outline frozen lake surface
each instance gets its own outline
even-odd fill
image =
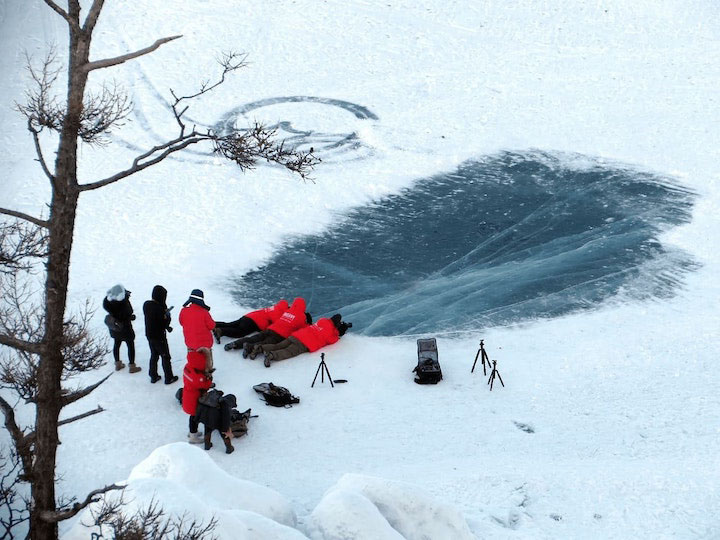
[[[280,298],[304,297],[314,317],[340,311],[357,331],[369,335],[390,335],[475,329],[542,317],[552,317],[595,306],[618,295],[635,299],[672,296],[684,273],[695,266],[689,255],[663,245],[659,233],[689,220],[695,194],[660,176],[582,156],[508,152],[464,163],[453,171],[418,180],[413,186],[337,217],[324,234],[299,236],[285,243],[264,265],[236,279],[232,291],[240,305],[270,305]]]

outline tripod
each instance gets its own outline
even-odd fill
[[[327,372],[328,379],[332,387],[334,388],[334,384],[324,359],[324,353],[321,353],[321,360],[310,388],[314,387],[318,374],[322,375],[321,376],[321,383],[324,383],[324,376]]]
[[[492,363],[492,370],[487,384],[491,385],[490,386],[490,391],[492,391],[494,381],[496,376],[498,376],[497,377],[504,388],[504,383],[500,374],[496,367],[497,360],[493,360]]]
[[[471,373],[473,373],[478,359],[480,357],[482,362],[483,370],[483,374],[487,376],[486,367],[486,362],[489,369],[490,367],[490,361],[486,352],[484,348],[484,340],[481,340],[479,348],[472,366]]]

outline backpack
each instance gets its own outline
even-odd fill
[[[300,402],[299,398],[292,395],[290,391],[285,387],[277,386],[272,383],[264,383],[253,386],[253,389],[262,395],[267,405],[279,407],[284,407],[288,408]]]
[[[232,432],[234,437],[237,438],[247,434],[248,429],[247,424],[251,416],[251,408],[241,413],[237,409],[233,408],[230,413],[230,429]]]
[[[442,378],[442,373],[438,359],[437,346],[435,338],[417,339],[418,357],[418,361],[417,365],[413,370],[416,374],[414,381],[418,384],[437,384]]]
[[[222,391],[215,389],[211,389],[206,392],[202,393],[198,400],[198,404],[199,403],[212,408],[220,408],[220,399],[223,395]]]
[[[176,398],[180,404],[181,405],[182,405],[183,389],[181,386],[176,392],[175,395]]]
[[[119,333],[123,331],[124,327],[123,323],[110,314],[105,317],[104,322],[105,324],[111,332]]]

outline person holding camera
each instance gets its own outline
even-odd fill
[[[103,301],[103,308],[108,312],[110,320],[106,319],[110,334],[114,341],[113,350],[116,371],[123,369],[125,365],[120,359],[120,347],[122,342],[126,342],[129,362],[129,372],[134,374],[142,370],[135,363],[135,351],[134,344],[135,334],[131,322],[136,319],[130,300],[131,292],[125,289],[122,284],[117,284],[107,291],[106,296]]]
[[[316,323],[300,329],[292,333],[287,339],[275,344],[264,344],[256,345],[251,354],[257,355],[261,353],[265,355],[264,365],[269,368],[272,362],[291,358],[307,352],[314,352],[323,347],[337,342],[353,324],[342,322],[341,314],[336,314],[329,318],[320,318]]]
[[[173,373],[166,332],[172,332],[170,309],[166,306],[167,291],[163,286],[157,285],[152,289],[151,300],[146,301],[143,305],[145,324],[145,332],[150,351],[149,370],[150,381],[154,384],[161,379],[158,373],[158,358],[162,359],[162,366],[166,386],[179,380]]]

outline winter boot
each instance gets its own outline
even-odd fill
[[[154,384],[160,380],[162,378],[157,374],[150,377],[150,381],[153,385]],[[131,368],[132,370],[132,365]]]
[[[230,454],[234,451],[234,447],[232,446],[230,438],[224,436],[223,438],[225,445],[225,452],[226,454]]]
[[[141,371],[141,367],[133,363],[131,363],[129,367],[129,372],[132,374],[137,373]]]
[[[265,354],[265,356],[264,363],[265,367],[269,368],[271,364],[271,362],[275,360],[273,352],[269,352]]]
[[[169,385],[169,384],[173,384],[174,382],[178,381],[179,377],[175,375],[174,375],[167,379],[166,379],[164,384]]]
[[[252,350],[254,345],[250,343],[245,343],[243,346],[243,350],[242,354],[243,358],[248,358]]]
[[[260,345],[254,345],[248,355],[249,358],[253,360],[260,354],[264,352],[263,351]]]
[[[116,361],[115,364],[115,370],[117,371],[121,370],[125,368],[125,364],[124,363],[120,361]]]
[[[188,438],[188,442],[192,444],[199,444],[203,442],[204,440],[203,436],[198,432],[194,432],[196,433],[188,433],[187,438]]]
[[[213,447],[211,440],[211,432],[209,432],[204,434],[204,448],[205,450],[209,450]]]

